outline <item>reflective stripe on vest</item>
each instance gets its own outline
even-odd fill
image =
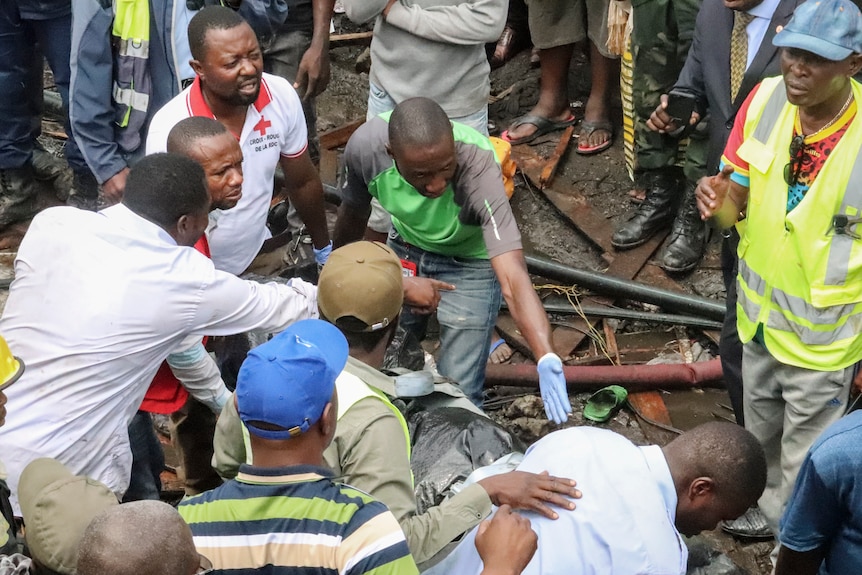
[[[783,313],[771,309],[765,325],[770,328],[795,333],[803,344],[810,345],[828,345],[836,341],[853,337],[860,332],[862,318],[856,308],[860,304],[850,304],[831,306],[827,308],[815,308],[803,299],[774,287],[771,291],[771,301],[780,308],[802,321],[791,321]],[[739,275],[751,291],[763,298],[766,284],[765,280],[746,264],[743,259],[739,261]],[[745,294],[741,294],[737,301],[739,306],[751,322],[757,322],[760,307]],[[813,325],[809,327],[800,322],[809,322]],[[845,316],[848,320],[838,325]]]
[[[401,425],[404,434],[408,458],[411,459],[411,444],[408,426],[402,413],[389,399],[386,394],[366,383],[358,377],[343,370],[336,380],[336,387],[338,394],[338,420],[342,417],[351,407],[361,400],[370,397],[378,399],[384,403],[393,413]]]
[[[855,362],[862,354],[862,286],[860,282],[862,263],[862,243],[849,235],[830,233],[833,214],[862,215],[862,156],[858,153],[862,142],[862,124],[860,110],[827,161],[827,170],[820,173],[810,188],[818,202],[803,202],[789,214],[785,208],[787,188],[782,175],[797,110],[788,104],[783,79],[766,79],[752,101],[746,121],[744,142],[738,153],[750,163],[751,188],[748,224],[740,248],[738,304],[740,337],[745,342],[752,338],[759,324],[764,325],[764,337],[770,352],[783,362],[812,369],[839,369]],[[851,82],[857,103],[862,100],[859,83]]]
[[[116,43],[115,66],[115,74],[112,93],[114,102],[114,120],[117,126],[124,129],[117,131],[117,142],[124,151],[133,151],[139,148],[141,143],[140,133],[146,123],[149,98],[152,92],[152,84],[148,66],[150,31],[150,0],[113,0],[114,18],[112,33]]]

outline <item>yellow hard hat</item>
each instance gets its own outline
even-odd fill
[[[0,335],[0,391],[15,382],[21,376],[24,371],[24,363],[18,358],[13,356],[5,339]]]

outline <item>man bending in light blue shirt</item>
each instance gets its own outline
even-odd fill
[[[682,574],[686,572],[687,548],[679,534],[692,535],[715,528],[719,521],[737,518],[760,497],[766,483],[766,464],[762,448],[752,435],[737,425],[717,422],[705,424],[683,434],[667,445],[638,447],[622,436],[606,430],[584,427],[561,430],[544,437],[529,449],[518,469],[564,476],[576,472],[583,495],[574,511],[561,510],[558,520],[552,521],[531,512],[523,512],[538,536],[538,550],[522,575],[609,573],[620,575]],[[457,573],[461,575],[478,575],[482,570],[482,562],[476,551],[474,528],[448,558],[426,573],[430,574]]]

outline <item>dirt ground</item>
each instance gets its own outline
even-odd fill
[[[523,236],[526,251],[545,256],[567,265],[602,272],[608,265],[599,250],[567,221],[546,198],[519,173],[512,205]],[[634,208],[627,194],[632,187],[624,166],[619,99],[614,104],[615,142],[609,150],[596,156],[584,157],[570,151],[563,159],[556,174],[557,182],[579,192],[615,226],[623,220],[627,211]],[[331,50],[332,80],[327,90],[318,100],[318,129],[324,132],[365,116],[368,82],[368,74],[356,72],[356,61],[364,48],[360,46],[345,46]],[[647,322],[619,321],[610,323],[617,335],[622,353],[632,362],[641,357],[643,362],[663,352],[673,355],[683,340],[697,342],[705,349],[706,357],[715,355],[715,344],[701,331]],[[529,66],[529,50],[492,72],[492,96],[510,89],[507,96],[490,105],[490,119],[498,130],[505,129],[512,119],[528,111],[538,97],[539,70]],[[545,419],[540,402],[532,389],[501,388],[490,390],[489,412],[492,418],[529,443],[557,428]],[[706,421],[732,418],[726,393],[716,389],[663,392],[674,428],[686,429]],[[739,542],[717,530],[699,537],[700,543],[728,554],[738,566],[737,570],[711,571],[707,573],[735,573],[766,574],[770,572],[768,557],[772,542]],[[718,237],[712,239],[706,256],[698,268],[688,275],[673,278],[691,293],[721,300],[724,296],[720,273]],[[673,434],[640,421],[629,411],[623,410],[605,425],[639,444],[667,442]],[[588,93],[588,63],[583,55],[576,52],[570,72],[569,96],[576,112],[582,108]],[[0,240],[0,310],[5,302],[14,251],[4,249],[6,241],[14,242],[15,234],[6,233]],[[43,126],[42,144],[51,152],[58,153],[62,150],[62,126],[49,120]],[[588,393],[571,396],[575,415],[565,426],[588,424],[581,415]],[[549,157],[557,143],[560,134],[553,134],[539,140],[534,149],[540,155]],[[336,32],[358,31],[346,18],[337,17]],[[44,207],[59,203],[49,186],[40,196]],[[527,360],[516,352],[511,361],[522,362]],[[629,304],[635,309],[657,310],[653,307]],[[564,322],[565,317],[552,316],[553,322]],[[45,80],[50,87],[50,75]]]

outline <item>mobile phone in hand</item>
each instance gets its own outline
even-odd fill
[[[665,111],[674,121],[678,126],[688,126],[691,116],[696,106],[696,97],[688,92],[676,91],[671,91],[667,97],[667,104]]]

